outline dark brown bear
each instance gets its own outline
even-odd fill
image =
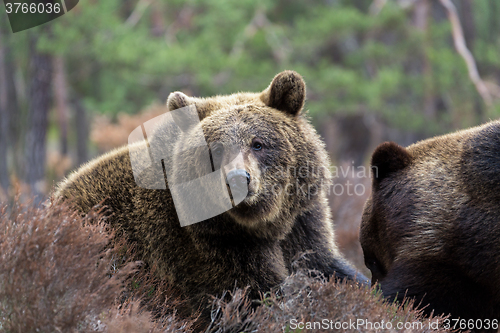
[[[126,235],[129,241],[135,243],[138,257],[150,265],[155,265],[160,276],[180,288],[190,302],[193,311],[206,306],[205,295],[221,296],[224,291],[239,287],[250,286],[251,296],[257,298],[259,292],[265,292],[281,283],[293,271],[292,262],[304,253],[306,268],[319,271],[327,276],[345,277],[366,282],[366,278],[357,272],[344,260],[336,247],[326,195],[326,187],[330,178],[328,157],[323,144],[302,110],[305,98],[305,83],[300,75],[292,71],[286,71],[277,75],[267,89],[260,93],[244,93],[208,98],[191,98],[177,91],[171,94],[166,102],[170,112],[191,106],[196,108],[200,122],[193,126],[179,114],[175,122],[182,129],[176,133],[171,124],[160,125],[148,143],[141,142],[115,150],[90,162],[72,174],[58,186],[56,197],[68,199],[84,213],[103,201],[112,214],[108,220],[115,230]],[[208,172],[199,164],[198,156],[207,153],[208,146],[213,169],[217,156],[221,165],[225,165],[223,175],[216,185],[224,184],[232,171],[236,181],[248,186],[248,193],[236,207],[205,221],[181,227],[171,191],[164,181],[171,185],[200,177]],[[164,159],[154,167],[141,167],[141,175],[133,174],[130,155],[152,146],[161,147],[171,146],[176,153],[172,159]],[[207,144],[191,150],[183,150],[186,144],[197,140],[194,133],[202,133]],[[242,157],[239,163],[228,163],[230,154],[224,147],[238,147]],[[219,204],[216,199],[207,197],[203,209]],[[145,183],[156,189],[143,188]],[[184,207],[184,213],[190,213],[189,208]],[[173,133],[177,139],[172,142]]]
[[[361,228],[360,239],[367,267],[372,271],[372,284],[379,283],[385,296],[401,300],[405,297],[415,297],[427,313],[451,313],[454,318],[491,320],[500,318],[500,121],[495,121],[481,126],[426,140],[404,148],[394,143],[382,143],[372,155],[373,187],[371,197],[365,205]]]

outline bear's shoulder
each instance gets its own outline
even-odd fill
[[[70,174],[67,178],[60,182],[54,192],[53,197],[57,199],[68,200],[83,212],[88,212],[96,205],[101,203],[108,198],[124,198],[134,184],[133,179],[133,175],[130,163],[129,146],[124,146],[113,150],[99,157],[88,162],[75,171]]]
[[[482,126],[473,131],[464,143],[464,147],[460,157],[460,170],[464,184],[473,199],[478,199],[485,198],[489,201],[493,200],[496,204],[500,203],[500,121],[495,121]]]

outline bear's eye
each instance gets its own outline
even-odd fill
[[[365,263],[366,266],[371,270],[379,270],[379,265],[377,260],[373,259],[368,259]]]
[[[258,141],[254,141],[252,145],[252,149],[256,151],[258,151],[262,149],[262,144]]]
[[[221,157],[223,153],[223,147],[220,145],[218,145],[212,149],[212,151],[215,157]]]

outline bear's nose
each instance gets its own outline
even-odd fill
[[[246,170],[240,169],[234,169],[227,173],[227,175],[226,179],[228,184],[231,188],[236,187],[247,188],[247,186],[250,182],[250,175]]]
[[[226,181],[230,189],[231,194],[234,204],[237,205],[245,199],[248,193],[248,185],[250,182],[250,175],[246,170],[242,169],[234,169],[228,172],[226,177]]]

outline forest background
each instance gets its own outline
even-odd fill
[[[500,2],[496,0],[262,0],[258,1],[202,0],[84,0],[64,16],[38,27],[15,33],[10,28],[4,6],[0,6],[0,202],[10,202],[18,192],[42,200],[57,182],[82,163],[113,148],[127,143],[127,137],[136,126],[165,111],[163,106],[170,92],[178,90],[192,96],[206,96],[244,91],[262,91],[276,74],[285,69],[292,69],[303,75],[307,84],[307,108],[312,121],[325,141],[334,167],[344,170],[366,168],[371,153],[378,143],[388,140],[407,145],[424,138],[479,124],[500,117]],[[357,239],[361,210],[370,190],[370,178],[343,172],[334,181],[344,186],[345,192],[331,193],[330,199],[338,240],[346,255],[363,269],[361,251]],[[345,186],[349,183],[362,185],[365,191],[350,196]]]

